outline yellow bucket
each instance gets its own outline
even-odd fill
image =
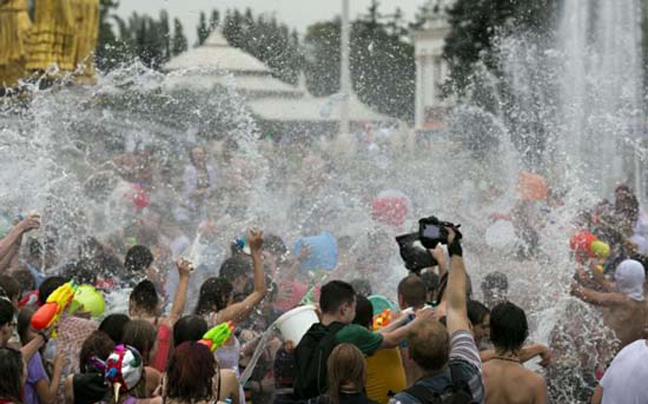
[[[366,359],[367,365],[367,380],[366,391],[369,398],[374,401],[381,404],[387,404],[390,398],[390,393],[393,394],[403,391],[407,386],[405,370],[399,348],[393,348],[389,349],[380,349],[372,356]]]

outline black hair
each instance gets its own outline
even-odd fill
[[[44,304],[47,300],[51,293],[52,293],[61,286],[67,282],[64,277],[58,276],[52,276],[45,279],[39,288],[39,300],[40,304]]]
[[[97,360],[105,361],[111,354],[116,344],[112,338],[104,332],[100,330],[96,330],[88,336],[81,346],[79,354],[79,364],[81,373],[99,372],[101,369],[96,369],[94,361],[89,360],[94,356]]]
[[[17,325],[17,332],[21,342],[23,346],[29,342],[26,338],[26,333],[29,329],[32,317],[34,313],[34,310],[27,308],[22,308],[18,314]]]
[[[35,289],[35,280],[32,274],[26,269],[21,269],[14,272],[12,276],[18,281],[22,290],[23,294],[27,291],[31,291]]]
[[[224,279],[232,283],[237,279],[241,277],[245,277],[252,272],[252,264],[249,258],[245,255],[241,254],[237,254],[229,258],[224,261],[220,268],[219,276]]]
[[[428,292],[432,292],[436,290],[437,286],[439,285],[439,281],[440,279],[438,274],[430,270],[421,273],[421,278],[424,282],[428,291]]]
[[[19,299],[21,292],[21,286],[19,282],[12,276],[8,275],[0,275],[0,288],[4,291],[6,295],[10,300]]]
[[[321,289],[320,300],[320,307],[323,313],[333,314],[344,304],[349,304],[353,302],[356,294],[352,286],[345,282],[337,280],[333,280],[324,285]]]
[[[15,313],[15,309],[12,303],[4,298],[0,298],[0,327],[9,324],[13,321]]]
[[[263,249],[273,254],[281,256],[287,253],[287,249],[284,242],[280,237],[276,235],[270,234],[271,235],[264,236]]]
[[[481,283],[482,291],[490,291],[494,289],[502,291],[507,291],[509,287],[508,280],[507,276],[504,273],[497,271],[488,274]]]
[[[154,313],[157,309],[159,298],[155,285],[149,280],[143,280],[135,286],[130,295],[130,301],[147,312],[150,313]]]
[[[370,281],[366,279],[353,279],[348,283],[353,287],[357,294],[365,297],[369,297],[373,294],[372,287]]]
[[[233,286],[229,281],[221,277],[213,277],[206,280],[201,286],[197,305],[195,310],[195,314],[202,315],[212,312],[217,312],[226,308],[233,291]]]
[[[369,329],[371,330],[373,322],[373,307],[370,301],[363,295],[357,294],[356,297],[357,302],[355,319],[354,319],[353,323]]]
[[[98,330],[102,331],[109,336],[116,345],[121,344],[123,338],[124,328],[126,324],[131,320],[126,314],[116,313],[108,316],[103,320],[99,326]]]
[[[497,351],[510,352],[514,352],[520,349],[528,336],[528,326],[526,316],[523,310],[519,307],[510,302],[503,302],[495,306],[491,312],[490,331],[490,338]]]
[[[15,403],[21,403],[22,391],[22,380],[24,369],[24,365],[21,352],[12,348],[6,347],[0,347],[0,373],[2,376],[2,380],[0,383],[0,397],[7,399]]]
[[[427,300],[427,288],[425,283],[419,275],[411,274],[401,280],[398,286],[398,294],[403,300],[408,307],[419,307],[425,304]]]
[[[467,307],[468,317],[470,321],[474,325],[478,325],[482,323],[486,317],[490,312],[486,306],[480,302],[475,300],[468,300]]]
[[[174,347],[176,347],[187,341],[199,341],[208,330],[208,325],[206,321],[202,316],[196,315],[189,315],[183,317],[176,322],[173,328]]]
[[[86,258],[82,258],[74,264],[67,266],[62,274],[66,279],[70,279],[75,281],[76,283],[81,284],[94,285],[96,281],[98,270],[97,266],[90,259]]]
[[[145,246],[141,245],[135,245],[128,250],[125,259],[124,265],[127,271],[137,272],[142,271],[148,268],[153,262],[154,258],[149,248]]]

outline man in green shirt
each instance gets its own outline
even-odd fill
[[[313,325],[302,339],[295,351],[295,358],[297,374],[295,385],[295,393],[298,399],[308,399],[316,397],[326,392],[326,362],[334,347],[345,342],[355,345],[367,356],[371,356],[380,348],[394,348],[405,338],[412,327],[416,326],[420,321],[432,321],[432,310],[423,310],[418,313],[414,321],[405,326],[398,328],[403,322],[401,318],[378,332],[372,332],[360,325],[352,324],[356,311],[356,296],[353,287],[347,283],[335,280],[328,283],[322,287],[320,296],[321,322]]]

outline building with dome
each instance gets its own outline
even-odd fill
[[[333,134],[338,132],[341,113],[342,99],[340,95],[325,97],[314,97],[308,92],[303,74],[297,87],[286,83],[272,76],[272,72],[264,63],[242,50],[229,45],[220,30],[214,30],[201,46],[190,49],[169,61],[163,69],[168,73],[167,82],[170,87],[197,90],[211,89],[215,86],[233,86],[238,93],[245,97],[247,106],[263,130],[284,136],[293,136]],[[352,131],[371,125],[394,120],[373,111],[354,96],[350,96],[348,104]]]

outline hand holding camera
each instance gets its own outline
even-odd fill
[[[441,244],[448,245],[448,250],[451,256],[455,255],[462,256],[462,251],[460,241],[462,237],[462,233],[458,230],[460,226],[452,223],[439,221],[435,216],[419,219],[419,231],[414,233],[407,234],[396,237],[396,240],[399,245],[400,253],[407,269],[414,272],[420,273],[423,269],[439,265],[438,261],[429,250],[434,250]],[[422,247],[415,245],[419,243]]]

